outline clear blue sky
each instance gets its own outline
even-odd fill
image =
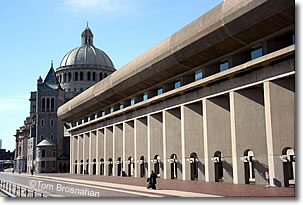
[[[113,61],[116,68],[118,69],[194,20],[223,1],[221,0],[42,0],[16,0],[14,1],[2,1],[0,9],[0,23],[1,27],[0,38],[1,44],[0,55],[1,85],[0,106],[0,139],[2,139],[2,147],[11,150],[15,148],[14,135],[16,129],[23,125],[23,121],[29,114],[29,101],[30,91],[36,91],[36,81],[40,74],[44,80],[49,69],[51,60],[54,60],[54,67],[58,67],[64,55],[70,50],[80,45],[80,35],[87,21],[94,34],[94,45],[107,53]]]

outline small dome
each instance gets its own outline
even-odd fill
[[[37,146],[38,147],[52,146],[56,146],[52,141],[48,139],[45,139],[41,141]]]
[[[96,48],[92,45],[83,45],[70,51],[65,55],[60,64],[60,68],[61,67],[76,65],[92,65],[103,66],[107,68],[114,68],[114,66],[112,62],[105,52],[97,48]]]

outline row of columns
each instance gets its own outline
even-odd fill
[[[231,91],[227,93],[202,99],[198,101],[153,113],[110,126],[71,137],[71,173],[80,173],[81,159],[83,163],[83,169],[86,170],[85,162],[89,159],[88,173],[93,174],[93,164],[96,164],[95,173],[100,176],[100,158],[104,159],[104,174],[108,175],[108,159],[112,158],[112,176],[117,175],[117,158],[122,157],[123,169],[127,174],[131,156],[134,163],[134,176],[139,177],[142,170],[140,157],[144,155],[144,165],[145,173],[149,174],[154,168],[152,161],[157,155],[161,162],[159,177],[166,179],[172,178],[171,158],[174,153],[177,157],[177,179],[190,180],[192,173],[190,159],[191,153],[197,154],[198,179],[208,182],[216,181],[218,167],[214,163],[217,152],[224,154],[223,169],[224,181],[239,184],[245,183],[245,169],[244,164],[241,160],[247,150],[252,150],[256,157],[255,169],[257,173],[255,179],[257,184],[266,184],[265,171],[269,171],[270,180],[270,186],[283,186],[283,164],[279,158],[284,147],[294,148],[294,100],[295,96],[294,87],[294,78],[276,80],[272,82],[268,81],[261,84],[239,90]]]

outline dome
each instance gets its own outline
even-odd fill
[[[61,67],[76,65],[92,65],[103,66],[109,68],[114,68],[114,66],[112,62],[105,52],[99,49],[94,47],[93,45],[83,45],[70,51],[65,55],[60,64],[60,68]]]
[[[41,141],[37,146],[38,147],[52,146],[56,146],[52,141],[48,139],[45,139]]]
[[[88,24],[81,35],[81,46],[74,49],[68,52],[63,58],[60,64],[60,67],[72,66],[77,65],[91,65],[99,67],[104,67],[110,69],[114,69],[114,66],[111,60],[106,53],[101,50],[97,48],[93,45],[93,34],[89,27],[88,28]]]

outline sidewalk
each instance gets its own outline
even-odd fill
[[[174,190],[205,194],[216,195],[227,197],[295,197],[295,188],[275,187],[266,187],[263,185],[236,185],[228,183],[219,183],[196,181],[169,180],[168,180],[157,179],[157,190]],[[46,176],[62,178],[77,179],[92,181],[105,182],[121,184],[129,185],[133,185],[146,187],[147,183],[145,178],[123,177],[112,176],[110,177],[106,176],[86,175],[59,174],[58,174],[39,174],[39,176]]]

